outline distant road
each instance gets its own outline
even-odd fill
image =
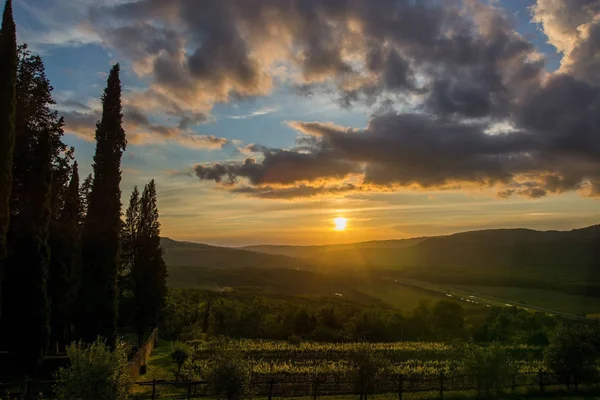
[[[432,283],[411,279],[394,279],[394,282],[403,285],[427,291],[433,291],[442,294],[460,301],[487,306],[514,307],[529,311],[533,310],[555,316],[559,316],[574,320],[590,320],[579,315],[568,313],[528,304],[525,304],[506,299],[491,296],[476,292],[437,285]]]

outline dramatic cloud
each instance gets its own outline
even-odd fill
[[[362,100],[372,103],[378,96],[429,92],[427,106],[436,111],[478,116],[501,110],[503,105],[541,73],[543,67],[531,44],[513,30],[508,18],[500,10],[472,1],[449,1],[440,6],[434,1],[383,0],[376,2],[368,0],[294,0],[285,2],[277,0],[229,0],[198,2],[191,0],[176,0],[165,2],[154,0],[140,0],[108,7],[95,7],[92,13],[93,25],[106,44],[132,60],[136,73],[153,78],[149,92],[164,95],[184,109],[205,107],[240,96],[268,95],[276,79],[274,69],[283,64],[288,66],[290,81],[314,90],[335,88],[343,105]]]
[[[600,56],[598,52],[600,45],[600,3],[595,0],[539,0],[532,8],[534,15],[534,21],[541,24],[550,44],[556,47],[563,55],[561,72],[573,74],[577,78],[600,85]]]
[[[543,109],[546,105],[534,95],[526,108],[528,120],[523,123],[531,129],[498,134],[488,134],[489,123],[447,121],[424,114],[385,114],[373,117],[364,131],[315,122],[292,122],[291,125],[307,136],[300,137],[299,144],[305,144],[294,150],[265,150],[262,163],[250,158],[241,163],[197,165],[194,172],[201,179],[212,179],[219,183],[223,181],[232,186],[231,191],[263,198],[281,198],[310,197],[321,194],[333,195],[347,192],[406,188],[437,189],[477,188],[486,187],[496,188],[500,197],[517,194],[535,198],[571,190],[581,190],[585,195],[596,196],[600,193],[600,152],[598,127],[579,136],[563,134],[574,128],[555,110],[556,119],[537,120],[536,115],[545,114]],[[358,174],[362,176],[360,183],[314,184],[316,180],[330,179],[337,180]],[[546,92],[556,89],[547,86],[538,95],[551,100]],[[536,130],[534,124],[549,124],[553,129]],[[236,185],[240,179],[246,179],[253,186]],[[289,185],[284,187],[272,184]]]
[[[276,149],[264,149],[264,159],[259,164],[254,158],[247,158],[244,162],[223,164],[217,163],[205,165],[201,164],[195,166],[195,174],[201,179],[213,180],[218,183],[224,181],[229,184],[235,184],[238,178],[247,178],[252,185],[273,184],[291,184],[304,181],[311,181],[323,178],[343,178],[354,172],[358,172],[359,168],[352,162],[344,160],[338,160],[325,150],[317,150],[309,153]]]
[[[501,2],[472,0],[424,1],[396,0],[227,0],[211,1],[179,0],[140,0],[94,7],[91,12],[91,26],[107,47],[129,60],[136,74],[150,85],[127,96],[125,121],[132,126],[133,138],[176,141],[185,145],[207,148],[223,146],[225,139],[191,134],[193,126],[206,121],[216,103],[267,95],[280,84],[298,88],[298,93],[333,94],[341,104],[350,108],[358,102],[378,107],[365,128],[358,129],[320,122],[289,122],[299,134],[296,148],[276,149],[255,145],[240,150],[257,156],[238,162],[205,163],[194,166],[195,175],[202,180],[214,180],[221,189],[262,198],[290,198],[340,194],[358,191],[416,188],[421,189],[494,188],[500,196],[521,195],[533,198],[575,190],[590,196],[600,196],[600,3],[596,0],[538,0],[531,8],[532,17],[563,57],[559,71],[547,72],[543,57],[529,40],[517,32],[508,13],[497,7]],[[75,109],[69,125],[84,125],[92,114],[89,110]],[[174,127],[154,123],[145,116],[155,112],[177,121]],[[246,119],[269,112],[262,110],[231,118]]]
[[[211,135],[200,135],[184,127],[178,126],[170,126],[152,123],[142,111],[132,106],[124,108],[124,127],[126,131],[128,143],[138,145],[169,143],[176,143],[184,147],[200,149],[218,149],[229,143],[228,139],[216,137]],[[76,135],[88,141],[94,140],[96,123],[101,117],[101,110],[88,108],[87,112],[73,111],[65,111],[62,107],[68,108],[71,102],[61,103],[61,114],[65,119],[65,131]]]
[[[464,2],[463,13],[453,14],[453,9],[429,9],[425,19],[412,15],[418,26],[402,26],[409,31],[402,35],[383,24],[366,25],[375,14],[364,13],[360,32],[379,39],[376,43],[401,49],[403,58],[395,61],[398,81],[394,85],[386,78],[376,87],[398,87],[421,96],[422,106],[417,113],[384,112],[373,116],[365,129],[354,129],[321,122],[291,122],[290,126],[300,131],[299,145],[308,144],[301,150],[319,160],[335,161],[352,163],[362,174],[362,185],[371,185],[371,191],[386,187],[449,188],[474,187],[494,187],[501,198],[516,194],[536,198],[549,194],[575,190],[589,196],[600,196],[600,85],[600,4],[596,1],[539,0],[532,10],[535,22],[540,22],[550,42],[564,54],[561,70],[551,74],[545,73],[543,59],[525,39],[516,33],[501,10],[474,0]],[[253,188],[241,187],[235,191],[261,197],[276,197],[277,188],[265,187],[264,182],[250,180]],[[375,46],[366,65],[378,71],[385,58]],[[413,78],[416,70],[424,83],[419,89]],[[504,133],[496,129],[501,123],[512,128]],[[239,176],[235,166],[229,166],[231,178]],[[297,194],[307,190],[304,183],[297,186]],[[292,188],[281,189],[281,197],[286,197]],[[402,2],[414,12],[422,8]],[[320,188],[313,185],[311,195]]]

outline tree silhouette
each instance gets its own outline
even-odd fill
[[[62,207],[56,219],[55,227],[51,232],[51,259],[48,286],[51,303],[51,346],[59,352],[65,349],[68,341],[72,337],[70,327],[72,323],[74,302],[79,284],[80,257],[79,253],[80,231],[79,210],[80,206],[78,165],[75,161],[72,168],[71,178],[66,190]]]
[[[160,228],[155,181],[151,180],[145,187],[139,202],[139,215],[136,233],[135,261],[132,267],[131,275],[133,284],[135,304],[135,326],[139,344],[143,343],[146,333],[153,327],[157,326],[165,302],[167,273],[160,242]]]
[[[2,24],[0,31],[0,84],[0,318],[2,310],[2,294],[3,266],[7,253],[6,239],[10,213],[9,206],[12,183],[12,164],[15,135],[16,93],[17,59],[16,30],[12,12],[12,0],[7,0],[4,8]]]
[[[73,152],[62,143],[63,121],[51,107],[54,103],[51,94],[52,88],[45,74],[44,67],[40,57],[31,54],[24,45],[18,48],[18,58],[16,102],[15,137],[10,204],[10,220],[8,238],[10,252],[6,265],[5,302],[5,316],[0,334],[7,349],[19,357],[16,365],[30,372],[40,360],[47,348],[49,331],[50,308],[47,287],[48,271],[50,256],[48,241],[50,220],[58,218],[53,214],[52,199],[56,193],[56,201],[63,196],[63,190],[56,180],[56,191],[52,191],[53,176],[68,176],[69,162]]]
[[[48,266],[49,259],[48,234],[50,216],[51,160],[52,148],[49,132],[44,130],[32,141],[31,162],[23,183],[27,189],[22,197],[23,205],[11,218],[8,237],[8,241],[11,251],[7,263],[5,293],[5,313],[0,330],[2,334],[2,341],[13,355],[13,367],[19,372],[31,374],[40,363],[48,345],[50,329],[50,305],[47,290]]]
[[[93,167],[94,177],[82,234],[82,265],[81,284],[78,304],[82,307],[79,311],[78,324],[79,334],[83,340],[90,343],[94,341],[98,335],[106,339],[113,348],[115,344],[118,307],[117,278],[119,254],[119,240],[121,225],[120,216],[121,212],[120,189],[121,171],[120,166],[122,154],[126,147],[126,139],[122,124],[121,85],[119,74],[119,65],[117,64],[111,69],[107,82],[107,86],[102,97],[103,110],[101,119],[96,125],[96,148]]]

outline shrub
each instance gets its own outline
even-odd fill
[[[288,337],[288,343],[292,345],[300,345],[302,341],[302,339],[300,336],[296,335],[290,335],[292,336]]]
[[[70,366],[59,370],[56,375],[57,383],[54,388],[58,399],[63,400],[126,400],[129,396],[131,385],[131,377],[127,361],[127,355],[123,344],[118,344],[115,350],[111,352],[104,342],[99,339],[89,346],[80,342],[72,344],[67,347],[67,355],[70,360]]]
[[[352,367],[351,377],[357,388],[361,394],[361,399],[367,400],[367,395],[375,390],[377,384],[385,375],[389,365],[389,361],[379,353],[372,350],[369,345],[365,344],[350,356],[350,360]]]
[[[175,342],[172,346],[171,357],[177,365],[177,371],[176,373],[179,378],[182,368],[186,361],[191,357],[192,353],[192,348],[185,343],[181,342]]]
[[[474,378],[476,382],[479,397],[490,398],[498,396],[506,384],[511,381],[512,375],[516,373],[515,363],[503,347],[498,344],[494,344],[484,347],[470,344],[460,349],[458,356],[458,366],[461,373]]]
[[[586,380],[595,378],[597,374],[597,370],[599,354],[599,339],[598,332],[588,325],[575,325],[569,326],[561,325],[550,335],[549,344],[544,353],[544,362],[546,367],[563,378],[567,382],[572,382],[576,383]]]
[[[208,379],[211,384],[212,392],[216,400],[243,400],[252,398],[251,381],[252,369],[250,363],[244,358],[239,350],[226,346],[222,346],[214,355],[209,367]]]

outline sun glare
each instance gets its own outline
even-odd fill
[[[333,220],[335,226],[335,230],[340,231],[342,231],[346,229],[347,223],[347,218],[342,217],[338,217]]]

